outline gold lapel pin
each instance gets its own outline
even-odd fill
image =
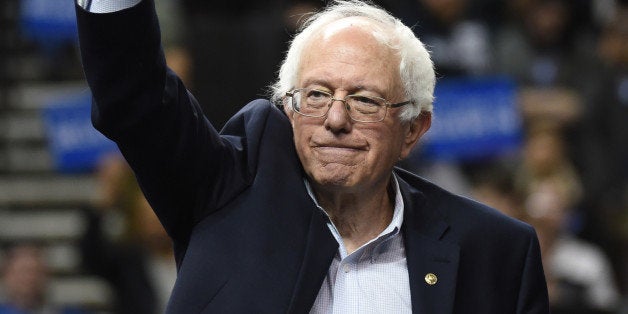
[[[424,278],[426,283],[429,285],[434,285],[437,283],[438,279],[436,275],[432,273],[427,273]]]

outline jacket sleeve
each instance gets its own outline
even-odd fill
[[[107,14],[93,14],[76,6],[81,55],[85,74],[93,95],[92,122],[99,131],[117,143],[123,154],[133,169],[143,191],[170,236],[176,241],[186,241],[193,225],[205,216],[218,209],[249,185],[256,168],[255,157],[247,156],[247,152],[256,152],[255,144],[264,120],[263,113],[254,115],[257,122],[245,127],[249,115],[236,120],[229,136],[220,136],[204,116],[194,97],[188,92],[176,75],[167,68],[161,46],[159,27],[152,0],[144,0],[134,7]]]
[[[530,232],[529,236],[530,240],[522,273],[522,277],[517,305],[517,314],[549,314],[550,312],[547,287],[541,257],[541,254],[538,239],[533,229],[530,226]]]

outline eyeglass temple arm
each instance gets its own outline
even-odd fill
[[[413,103],[412,104],[415,102],[413,100],[409,100],[404,102],[393,104],[389,104],[388,107],[392,108],[396,108],[399,107],[409,104]]]

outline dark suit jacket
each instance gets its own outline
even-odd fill
[[[220,134],[208,123],[196,102],[175,75],[167,70],[160,47],[159,32],[152,2],[145,0],[136,7],[112,14],[89,14],[78,8],[79,35],[85,73],[94,96],[93,117],[94,126],[117,143],[134,170],[142,188],[173,240],[179,271],[168,309],[168,313],[308,313],[316,297],[338,245],[327,227],[324,215],[309,198],[303,183],[304,172],[296,154],[290,125],[284,114],[264,99],[251,102],[229,121]],[[406,250],[413,310],[417,313],[496,313],[548,313],[547,294],[537,238],[531,226],[506,217],[485,206],[452,194],[410,173],[397,170],[405,207],[405,215],[402,229]],[[438,282],[428,286],[424,278],[427,273],[437,274]]]

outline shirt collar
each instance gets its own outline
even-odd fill
[[[393,216],[390,224],[375,238],[368,243],[370,243],[376,240],[387,238],[397,235],[400,232],[403,221],[404,209],[404,205],[403,200],[399,186],[397,177],[393,172],[391,179],[395,193],[395,203],[393,211]],[[304,184],[309,195],[317,207],[324,213],[327,218],[333,235],[340,245],[341,251],[344,251],[344,245],[338,231],[325,210],[319,205],[308,180],[304,177]]]

